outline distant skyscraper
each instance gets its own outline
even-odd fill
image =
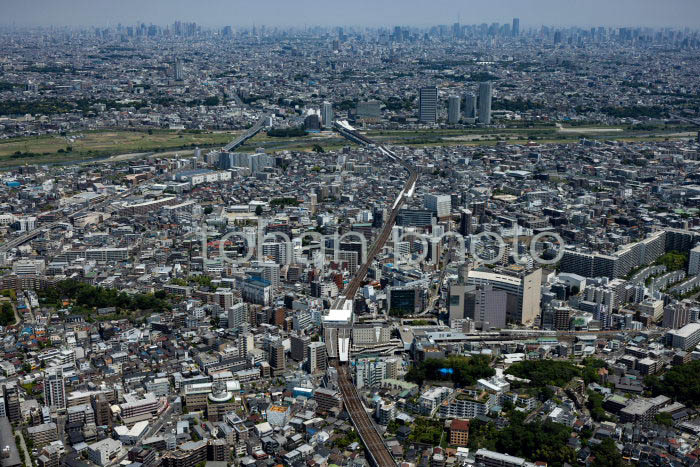
[[[492,90],[492,84],[489,82],[482,82],[479,86],[479,123],[490,124],[491,122],[491,112]]]
[[[331,127],[333,120],[333,110],[331,102],[323,102],[322,107],[322,123],[324,127]]]
[[[448,123],[455,124],[459,122],[460,116],[460,98],[454,95],[450,95],[448,99]]]
[[[465,96],[465,103],[464,114],[466,118],[476,118],[476,102],[477,104],[476,96],[472,93],[467,93]]]
[[[175,64],[175,80],[178,81],[182,81],[183,79],[183,67],[182,63],[180,59],[176,59]]]
[[[437,87],[432,86],[430,87],[424,87],[419,89],[419,121],[425,123],[435,123],[437,120],[437,108],[438,92]]]
[[[519,36],[520,28],[520,22],[519,18],[513,18],[512,25],[512,35],[515,37]]]
[[[562,42],[562,35],[561,31],[555,31],[554,36],[554,44],[558,44]]]

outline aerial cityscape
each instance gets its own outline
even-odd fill
[[[192,467],[335,466],[368,467],[700,466],[700,3],[677,0],[666,2],[496,2],[491,6],[453,0],[357,3],[364,11],[331,2],[199,2],[125,2],[41,1],[0,3],[0,245],[0,467]]]

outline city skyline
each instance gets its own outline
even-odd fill
[[[465,24],[508,22],[514,17],[520,18],[521,30],[544,25],[557,26],[656,27],[697,28],[700,15],[700,3],[687,0],[674,0],[663,4],[650,0],[620,0],[614,3],[597,0],[590,2],[571,2],[567,5],[551,0],[527,0],[520,2],[501,0],[486,4],[472,2],[464,3],[453,0],[439,0],[427,8],[418,0],[403,1],[400,10],[394,3],[386,2],[380,3],[363,0],[349,4],[308,0],[292,3],[277,0],[254,4],[213,0],[195,6],[186,2],[157,0],[145,3],[128,0],[117,3],[102,1],[68,0],[57,2],[38,0],[31,2],[0,1],[0,9],[3,13],[0,25],[33,26],[112,26],[142,22],[158,24],[166,24],[178,20],[193,21],[208,27],[268,25],[272,27],[343,26],[366,26],[370,27],[396,25],[421,26],[459,22]]]

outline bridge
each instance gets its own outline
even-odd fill
[[[245,133],[239,136],[221,149],[222,152],[228,152],[234,150],[244,144],[248,140],[256,135],[265,127],[265,123],[271,116],[271,114],[265,114]]]

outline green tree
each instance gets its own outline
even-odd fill
[[[575,453],[573,449],[567,445],[571,432],[570,427],[548,421],[542,422],[536,421],[528,424],[524,423],[525,416],[519,412],[512,412],[509,425],[499,430],[493,422],[485,423],[478,420],[471,420],[468,446],[472,449],[484,448],[506,453],[533,461],[542,461],[552,465],[576,464]]]
[[[662,379],[657,375],[653,375],[647,376],[644,380],[644,384],[654,396],[662,394],[672,398],[677,401],[684,403],[691,406],[700,406],[700,360],[695,360],[688,363],[676,366],[664,374]]]
[[[256,216],[261,216],[263,213],[263,209],[261,205],[257,205],[255,211]]]
[[[620,467],[624,465],[622,456],[614,441],[610,438],[605,438],[602,442],[591,449],[592,454],[595,458],[595,462],[594,465],[602,467]]]
[[[14,310],[12,306],[9,302],[3,302],[0,308],[0,325],[5,326],[10,325],[15,323],[15,319]]]
[[[517,377],[531,380],[531,385],[539,388],[549,385],[563,387],[575,377],[581,376],[581,370],[575,365],[569,362],[564,361],[546,360],[528,360],[515,363],[506,370],[506,374],[511,374]]]
[[[672,426],[673,424],[673,418],[670,413],[666,412],[662,412],[655,415],[655,419],[656,423],[667,426]]]
[[[443,359],[428,359],[410,368],[405,377],[406,380],[422,385],[426,381],[443,381],[448,380],[459,386],[466,386],[474,384],[477,379],[490,377],[495,374],[495,370],[489,366],[490,360],[487,356],[482,355],[466,356],[453,355]]]
[[[587,407],[591,413],[591,417],[596,421],[600,422],[608,419],[606,412],[602,406],[604,399],[602,395],[597,392],[593,391],[588,391]]]

